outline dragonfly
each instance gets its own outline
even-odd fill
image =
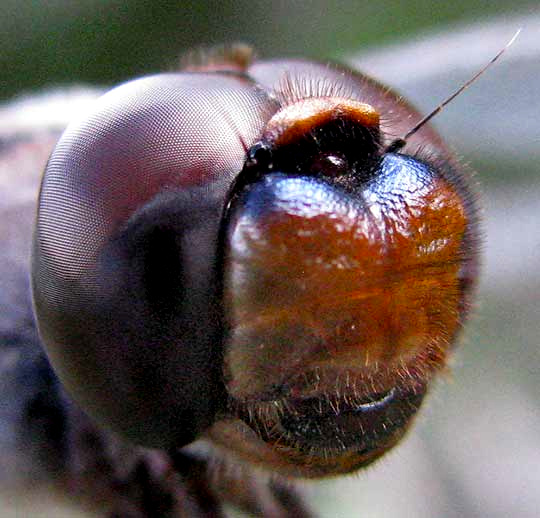
[[[189,516],[205,515],[201,502],[211,505],[213,501],[227,499],[254,514],[262,512],[270,516],[300,515],[309,513],[289,485],[261,478],[260,482],[247,471],[245,488],[222,466],[214,466],[214,481],[206,475],[207,444],[198,444],[176,454],[176,458],[162,451],[131,446],[96,425],[72,402],[53,374],[40,348],[38,335],[32,321],[27,289],[27,268],[24,259],[29,247],[33,215],[32,207],[37,189],[36,171],[42,168],[58,137],[58,131],[51,127],[40,130],[39,139],[32,140],[32,157],[27,152],[28,141],[18,135],[5,139],[10,151],[4,151],[5,170],[17,173],[17,189],[7,203],[5,212],[8,225],[5,256],[10,274],[6,283],[9,302],[6,321],[3,387],[2,394],[9,394],[12,402],[3,421],[9,423],[2,445],[8,459],[3,468],[3,478],[11,483],[20,478],[20,483],[30,480],[43,487],[54,487],[53,493],[68,495],[84,509],[92,507],[98,497],[104,509],[121,516],[167,515],[170,510],[159,508],[161,499],[170,501],[171,496],[175,498],[175,505],[186,507],[174,510]],[[383,399],[363,402],[368,405],[385,404]],[[21,155],[30,161],[21,169]]]

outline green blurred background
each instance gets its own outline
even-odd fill
[[[112,83],[147,72],[159,70],[173,63],[182,52],[193,47],[239,40],[252,43],[264,57],[293,55],[320,58],[339,57],[354,50],[412,36],[418,32],[444,27],[451,23],[484,19],[490,15],[510,13],[538,5],[537,1],[516,0],[512,2],[501,0],[486,2],[460,0],[438,3],[427,0],[355,1],[331,2],[318,1],[292,2],[276,1],[170,2],[159,0],[75,0],[3,0],[0,4],[0,67],[2,78],[0,96],[4,99],[22,91],[53,84],[80,82],[101,84]]]
[[[356,477],[306,485],[305,490],[322,517],[458,518],[463,517],[537,518],[540,507],[540,173],[540,8],[537,1],[462,1],[435,3],[430,1],[342,2],[231,2],[199,3],[151,1],[29,1],[3,0],[0,15],[0,101],[47,87],[78,84],[111,85],[130,77],[174,67],[179,55],[193,47],[240,40],[254,45],[261,56],[306,56],[320,59],[339,58],[354,62],[397,87],[427,113],[500,49],[522,23],[525,32],[494,68],[435,119],[435,124],[477,174],[483,195],[485,244],[484,268],[475,318],[468,328],[451,374],[440,383],[417,426],[404,444],[375,467]],[[26,510],[12,516],[57,516]],[[419,59],[414,51],[425,44]]]

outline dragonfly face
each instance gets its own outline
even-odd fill
[[[385,149],[421,117],[396,94],[366,76],[340,66],[297,60],[251,62],[244,50],[233,49],[190,65],[180,73],[147,77],[122,85],[99,99],[89,116],[70,125],[51,154],[43,179],[33,253],[33,295],[39,331],[55,369],[73,397],[98,422],[139,444],[173,450],[204,436],[235,457],[287,476],[316,477],[352,472],[370,463],[395,445],[407,430],[436,374],[443,368],[467,314],[477,271],[478,238],[475,203],[464,172],[433,130],[426,126],[413,135],[399,154]]]

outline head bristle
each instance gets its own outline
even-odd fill
[[[358,92],[354,92],[351,86],[347,84],[340,83],[316,76],[309,76],[304,75],[300,76],[295,75],[292,71],[288,71],[284,75],[275,89],[275,95],[277,100],[281,106],[287,106],[302,100],[306,99],[330,97],[338,97],[358,100]]]

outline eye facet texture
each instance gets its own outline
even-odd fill
[[[73,123],[62,137],[48,163],[40,195],[33,264],[33,291],[40,332],[54,365],[69,390],[92,415],[135,440],[161,447],[189,442],[213,419],[221,394],[219,355],[222,329],[216,254],[221,215],[230,183],[242,167],[246,152],[243,143],[255,140],[273,103],[243,79],[205,74],[170,74],[140,79],[114,89],[100,99],[87,119]]]

